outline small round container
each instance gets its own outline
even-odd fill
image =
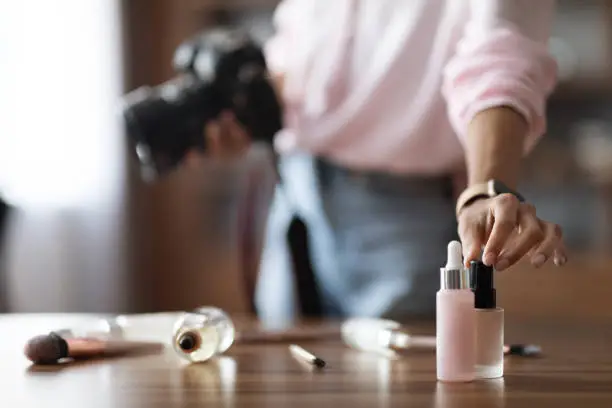
[[[189,362],[193,363],[204,362],[227,351],[233,343],[235,338],[235,328],[233,323],[229,316],[220,309],[213,307],[201,307],[185,314],[176,322],[173,331],[172,344],[174,349],[177,354]]]

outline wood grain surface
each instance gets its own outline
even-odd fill
[[[527,342],[542,345],[544,354],[539,358],[506,357],[506,373],[503,379],[462,384],[444,384],[436,382],[434,353],[416,352],[394,360],[350,350],[337,341],[301,343],[303,347],[327,362],[327,368],[317,371],[297,361],[289,352],[287,344],[261,345],[234,345],[225,356],[204,364],[186,365],[169,349],[161,354],[47,367],[34,367],[23,357],[22,348],[29,337],[62,327],[71,327],[92,317],[69,315],[5,315],[0,318],[0,331],[3,335],[0,395],[0,408],[39,406],[48,408],[105,407],[121,408],[226,407],[397,407],[557,407],[612,407],[612,325],[609,320],[535,321],[509,321],[506,327],[506,342]],[[159,319],[153,315],[141,329],[166,339],[171,318]],[[433,333],[431,324],[421,324],[413,327],[414,332]]]

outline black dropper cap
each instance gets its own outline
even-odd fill
[[[494,281],[494,271],[493,267],[488,266],[479,261],[471,261],[470,266],[470,285],[475,297],[475,308],[480,309],[492,309],[496,308],[496,291]]]

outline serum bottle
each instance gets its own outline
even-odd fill
[[[477,379],[489,379],[502,377],[504,370],[504,309],[497,307],[494,277],[494,269],[478,261],[471,261],[470,268],[471,285],[475,296],[476,326],[476,351],[475,374]]]
[[[447,263],[445,267],[441,268],[441,286],[436,296],[436,367],[438,380],[448,382],[468,382],[474,380],[475,348],[475,323],[474,294],[471,289],[468,270],[463,267],[461,242],[453,241],[448,244]]]
[[[213,307],[202,307],[190,312],[184,314],[175,324],[173,331],[172,344],[176,353],[183,358],[192,363],[204,362],[227,351],[233,343],[235,338],[235,328],[233,323],[229,316],[220,309]]]

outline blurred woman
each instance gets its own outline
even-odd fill
[[[286,231],[293,214],[299,214],[308,226],[313,265],[327,316],[380,316],[400,319],[433,315],[439,282],[439,267],[445,263],[447,242],[458,237],[462,240],[466,265],[478,258],[502,271],[525,257],[537,268],[549,260],[561,266],[567,261],[560,227],[537,217],[534,207],[516,191],[522,157],[530,151],[546,130],[546,102],[556,83],[556,64],[547,47],[554,10],[554,0],[281,0],[274,16],[275,34],[266,45],[266,57],[284,106],[285,129],[277,135],[275,148],[281,155],[280,169],[286,189],[277,193],[270,217],[257,292],[257,307],[263,318],[288,318],[295,312],[291,268],[286,246]],[[245,140],[243,131],[233,120],[225,118],[208,134],[222,152],[224,141]]]

